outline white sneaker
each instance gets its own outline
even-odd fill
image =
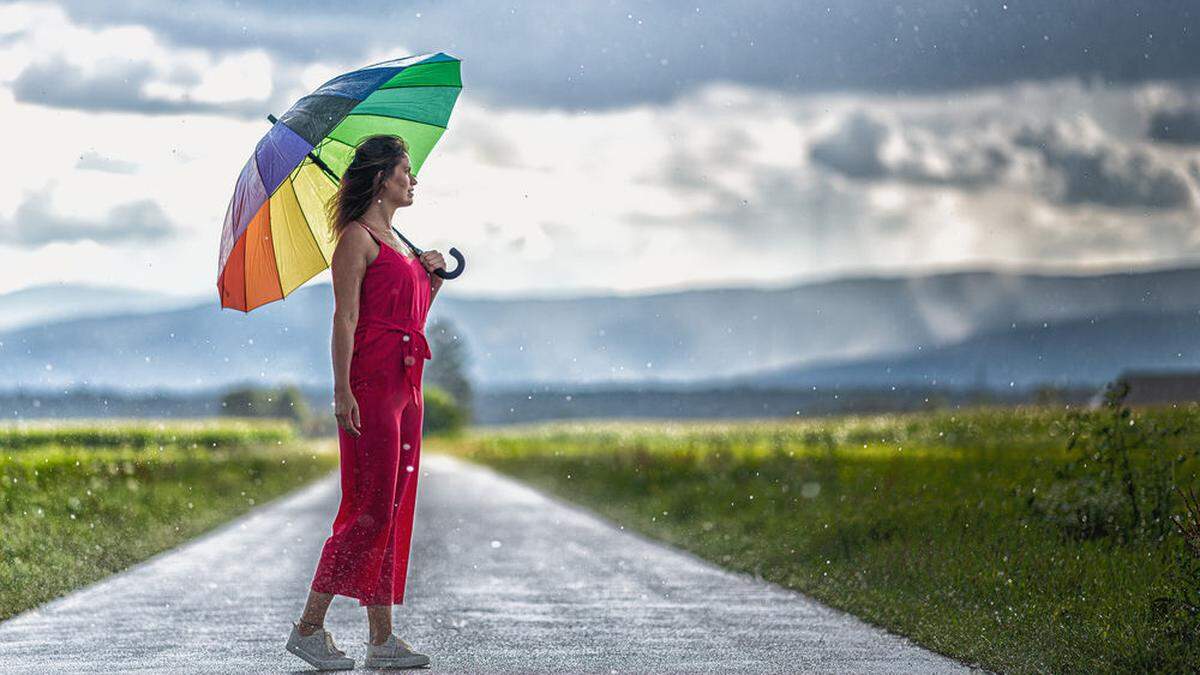
[[[408,668],[428,665],[431,661],[427,655],[414,651],[408,643],[391,633],[387,639],[382,645],[376,645],[366,642],[367,648],[367,654],[364,664],[365,668]]]
[[[336,647],[331,634],[323,628],[306,636],[300,633],[297,622],[293,622],[293,627],[286,645],[286,649],[320,670],[333,670],[354,669],[355,663],[353,659],[346,656],[344,652]]]

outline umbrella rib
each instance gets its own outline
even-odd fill
[[[432,84],[428,83],[412,84],[405,83],[391,86],[380,86],[377,91],[389,90],[402,88],[425,87],[454,88],[460,89],[462,88],[461,84]]]
[[[340,179],[336,177],[326,163],[317,156],[311,149],[307,154],[305,158],[320,169],[323,176],[325,176],[336,186],[340,184]],[[303,158],[300,165],[298,165],[297,170],[303,166]]]
[[[258,212],[251,216],[250,222],[246,225],[246,230],[243,234],[244,239],[243,268],[243,301],[247,306],[247,313],[253,308],[249,306],[250,302],[248,292],[248,280],[250,273],[250,243],[248,235],[249,231]],[[258,160],[258,149],[256,145],[252,158],[255,164],[255,170],[259,178],[259,182],[262,183],[262,168]],[[263,204],[259,206],[259,211],[265,207],[268,209],[268,221],[269,223],[270,194],[267,194]]]
[[[324,161],[310,151],[308,155],[315,165],[320,169],[322,174],[327,178],[336,186],[340,185],[340,180],[333,175],[332,171]]]
[[[243,290],[243,294],[242,299],[247,308],[247,313],[252,309],[249,305],[248,287],[249,265],[249,238],[247,235],[253,220],[247,226],[246,231],[243,235],[243,258],[242,262]],[[257,158],[256,161],[255,159],[257,168]]]
[[[328,144],[326,141],[338,143],[354,151],[356,147],[331,136],[326,136],[318,146],[308,153],[308,157],[321,169],[323,174],[328,178],[336,185],[340,185],[340,178],[336,177],[328,166],[316,153],[319,149]]]

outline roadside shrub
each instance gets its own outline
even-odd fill
[[[1113,537],[1120,542],[1142,537],[1160,540],[1171,531],[1170,519],[1177,469],[1188,460],[1197,456],[1196,450],[1179,449],[1170,439],[1183,435],[1184,426],[1163,424],[1144,416],[1135,415],[1124,403],[1130,387],[1125,381],[1117,381],[1106,388],[1103,408],[1097,411],[1071,411],[1067,417],[1069,461],[1054,471],[1053,484],[1040,496],[1032,496],[1026,501],[1034,511],[1058,525],[1066,535],[1076,538]]]
[[[1151,605],[1161,618],[1164,630],[1177,640],[1193,644],[1200,643],[1200,502],[1194,490],[1190,489],[1186,492],[1177,490],[1185,509],[1184,515],[1172,520],[1182,541],[1174,548],[1174,564],[1168,574],[1168,582],[1165,594],[1155,599]]]
[[[1055,526],[1070,538],[1081,541],[1111,536],[1120,531],[1125,514],[1125,496],[1115,486],[1107,486],[1091,476],[1057,481],[1047,489],[1029,496],[1028,504],[1037,515]]]

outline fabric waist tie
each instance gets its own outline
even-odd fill
[[[414,402],[419,395],[420,381],[419,377],[423,369],[423,363],[418,364],[418,359],[423,360],[433,358],[423,331],[416,324],[377,317],[363,317],[355,329],[355,341],[359,341],[359,336],[369,332],[380,331],[398,334],[400,337],[393,349],[404,378],[411,388]]]

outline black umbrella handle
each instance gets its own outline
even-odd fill
[[[458,267],[455,267],[453,272],[448,272],[440,267],[434,270],[433,273],[444,279],[452,279],[463,273],[463,268],[467,266],[467,261],[463,259],[463,255],[455,248],[451,245],[450,250],[450,256],[458,261]],[[420,255],[425,252],[418,248],[405,236],[393,225],[391,230],[399,237],[418,255]]]
[[[440,268],[434,270],[434,273],[443,279],[452,279],[456,278],[464,271],[465,265],[465,260],[461,253],[454,247],[450,247],[449,252],[452,257],[457,261],[457,266],[452,272],[448,272]]]
[[[443,279],[456,279],[465,269],[465,259],[455,247],[451,247],[448,252],[458,263],[455,269],[451,272],[439,268],[432,271]],[[310,151],[307,155],[336,185],[340,184],[340,178],[318,157]],[[393,226],[393,231],[419,256],[423,251],[414,245]],[[273,114],[268,114],[268,120],[273,124],[279,123]]]

